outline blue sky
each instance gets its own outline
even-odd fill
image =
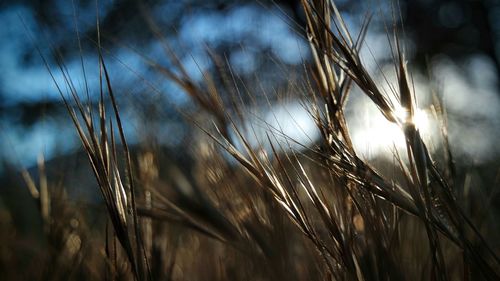
[[[262,51],[269,51],[281,62],[296,66],[309,57],[308,44],[293,31],[280,10],[276,8],[264,8],[257,4],[250,3],[233,7],[223,13],[206,9],[190,10],[182,15],[179,25],[174,32],[166,32],[167,38],[191,77],[197,80],[202,80],[202,72],[212,67],[204,47],[217,48],[218,44],[229,43],[242,46],[231,53],[227,59],[236,72],[243,75],[254,74],[263,58]],[[483,120],[472,129],[458,121],[451,121],[452,137],[456,152],[472,158],[485,159],[492,156],[489,149],[498,137],[500,103],[497,91],[498,75],[487,58],[479,54],[459,64],[444,57],[434,58],[432,66],[442,83],[445,102],[451,113],[458,116],[457,120],[468,118]],[[61,34],[52,33],[38,25],[33,11],[21,5],[10,5],[0,11],[0,37],[3,41],[0,45],[0,91],[3,105],[7,106],[22,102],[59,101],[60,97],[50,75],[38,54],[31,54],[32,63],[24,63],[24,58],[35,43],[49,59],[51,46],[63,38]],[[0,120],[0,156],[10,162],[25,166],[31,166],[41,152],[48,159],[56,155],[69,152],[80,146],[69,120],[57,120],[42,116],[38,122],[27,128],[20,125],[17,116],[10,116]],[[143,96],[134,96],[136,91],[154,91],[142,82],[142,78],[147,79],[169,104],[180,107],[189,105],[190,101],[177,87],[150,70],[138,54],[124,45],[129,44],[134,46],[136,42],[122,42],[108,51],[106,58],[112,81],[117,89],[132,98],[139,99]],[[389,58],[385,34],[371,32],[368,37],[361,56],[368,69],[374,73],[378,71],[374,59]],[[98,63],[95,51],[87,50],[82,54],[87,73],[87,83],[94,94],[98,93]],[[77,48],[70,2],[61,0],[55,13],[61,16],[60,22],[67,26],[61,29],[74,38],[73,42]],[[139,43],[140,53],[168,65],[163,47],[157,40]],[[85,83],[79,57],[74,57],[64,61],[78,89],[83,92]],[[141,123],[132,109],[123,113],[129,120],[126,130],[131,141],[139,140]],[[168,2],[153,12],[159,22],[167,22],[171,13],[184,11],[182,4]],[[95,7],[78,7],[78,24],[81,29],[91,26],[95,20]],[[170,136],[175,131],[179,140],[185,132],[174,122],[163,126],[152,124],[161,136]],[[302,112],[295,102],[290,102],[291,108],[285,109],[283,104],[278,105],[274,112],[288,112],[281,117],[290,118],[290,112]],[[346,13],[346,22],[355,32],[362,19]],[[361,116],[351,116],[354,130],[368,130],[358,121],[367,119]],[[418,92],[426,93],[428,81],[424,79],[416,84]],[[109,9],[113,1],[101,1],[101,18]],[[56,80],[63,85],[63,78],[56,65],[51,64]],[[352,106],[366,106],[362,99],[354,98]],[[285,127],[293,128],[294,122],[287,120]],[[361,150],[371,143],[359,143]],[[176,146],[176,141],[172,140],[164,143]],[[299,123],[308,124],[307,118],[303,118]],[[470,92],[478,93],[471,99]],[[405,44],[412,45],[411,39]]]

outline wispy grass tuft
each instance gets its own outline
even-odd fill
[[[463,208],[460,187],[453,181],[456,174],[453,157],[448,146],[445,109],[435,100],[435,117],[441,122],[445,157],[432,156],[414,121],[418,106],[403,48],[396,29],[388,33],[397,83],[389,93],[381,90],[363,63],[359,54],[373,16],[366,16],[359,34],[351,34],[334,1],[301,0],[307,23],[305,31],[312,55],[312,63],[304,63],[304,78],[289,83],[290,96],[297,97],[312,119],[321,137],[309,146],[287,135],[281,127],[266,123],[264,116],[257,116],[258,124],[246,122],[251,113],[243,97],[257,104],[255,95],[240,86],[242,81],[219,56],[207,49],[218,70],[214,74],[204,73],[201,83],[192,79],[152,22],[150,26],[165,47],[172,69],[144,57],[146,63],[182,89],[203,113],[199,115],[182,113],[201,133],[192,135],[193,164],[187,168],[162,159],[161,152],[150,147],[132,148],[128,145],[119,108],[120,96],[114,92],[101,46],[98,39],[100,90],[97,108],[84,102],[73,83],[63,61],[59,59],[59,68],[65,80],[63,86],[54,80],[76,129],[101,194],[106,216],[99,238],[91,239],[91,230],[74,225],[87,225],[85,216],[62,195],[56,197],[44,176],[44,160],[40,161],[40,180],[37,185],[28,172],[22,172],[29,191],[38,205],[46,236],[55,244],[49,260],[56,268],[45,275],[46,279],[78,279],[77,271],[88,280],[447,280],[500,280],[500,262],[497,249],[490,247],[482,231]],[[352,90],[359,89],[378,109],[387,121],[398,126],[406,138],[405,157],[394,151],[392,166],[395,175],[389,176],[357,154],[345,112]],[[265,127],[266,137],[255,145],[255,126]],[[71,270],[73,264],[80,270]]]

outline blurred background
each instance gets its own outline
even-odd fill
[[[195,81],[202,81],[204,73],[216,73],[217,67],[208,53],[216,54],[223,64],[229,64],[233,82],[262,101],[262,108],[257,101],[253,111],[271,124],[278,118],[286,133],[307,144],[317,137],[314,125],[298,101],[299,93],[287,93],[290,83],[301,78],[311,58],[304,34],[305,20],[298,0],[201,1],[63,0],[15,1],[0,1],[0,180],[1,205],[22,208],[20,189],[24,186],[18,171],[25,168],[36,174],[36,160],[43,154],[52,180],[70,186],[95,185],[73,126],[50,74],[42,59],[43,54],[56,80],[63,86],[65,78],[58,69],[58,55],[62,58],[74,84],[84,97],[89,88],[89,103],[97,102],[99,90],[96,19],[98,13],[104,55],[125,123],[126,136],[133,147],[148,145],[164,151],[172,161],[190,168],[190,146],[200,132],[179,113],[195,114],[198,110],[186,94],[148,64],[148,59],[170,69],[172,65],[166,43]],[[500,2],[492,0],[454,0],[368,1],[342,0],[336,2],[353,34],[357,34],[365,17],[374,16],[361,54],[369,71],[379,78],[381,88],[393,78],[387,31],[394,21],[405,27],[399,31],[405,45],[421,112],[419,125],[434,149],[439,149],[440,141],[431,139],[436,133],[429,107],[434,91],[442,101],[448,114],[449,137],[453,154],[463,173],[458,176],[460,181],[490,187],[496,184],[500,155],[498,142],[500,131]],[[400,133],[386,124],[382,116],[360,95],[354,94],[349,102],[348,113],[356,147],[365,158],[379,157],[394,145],[403,145]],[[97,188],[74,191],[92,197]],[[275,98],[285,91],[288,98],[284,100]]]

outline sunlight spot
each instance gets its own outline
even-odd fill
[[[429,133],[430,125],[430,120],[429,115],[426,111],[419,109],[417,109],[415,113],[414,119],[413,121],[418,129],[420,130],[421,134],[425,134]]]
[[[357,152],[366,157],[372,157],[382,155],[389,155],[390,151],[394,148],[401,150],[406,147],[406,142],[403,130],[399,125],[390,122],[385,119],[372,104],[367,103],[364,113],[361,118],[356,119],[353,134],[353,142]],[[413,122],[424,139],[430,135],[430,119],[427,112],[421,109],[416,110],[412,120],[408,120],[410,116],[408,112],[402,107],[395,108],[395,115],[402,123],[407,122]]]

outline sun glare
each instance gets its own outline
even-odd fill
[[[396,124],[389,122],[378,112],[368,112],[361,123],[354,127],[353,139],[355,147],[362,155],[370,157],[379,155],[387,152],[394,148],[401,149],[406,146],[404,134],[401,128]],[[427,134],[430,127],[430,120],[426,111],[419,109],[417,109],[412,120],[424,138]],[[402,107],[395,110],[396,116],[403,121],[408,118],[408,113]]]

